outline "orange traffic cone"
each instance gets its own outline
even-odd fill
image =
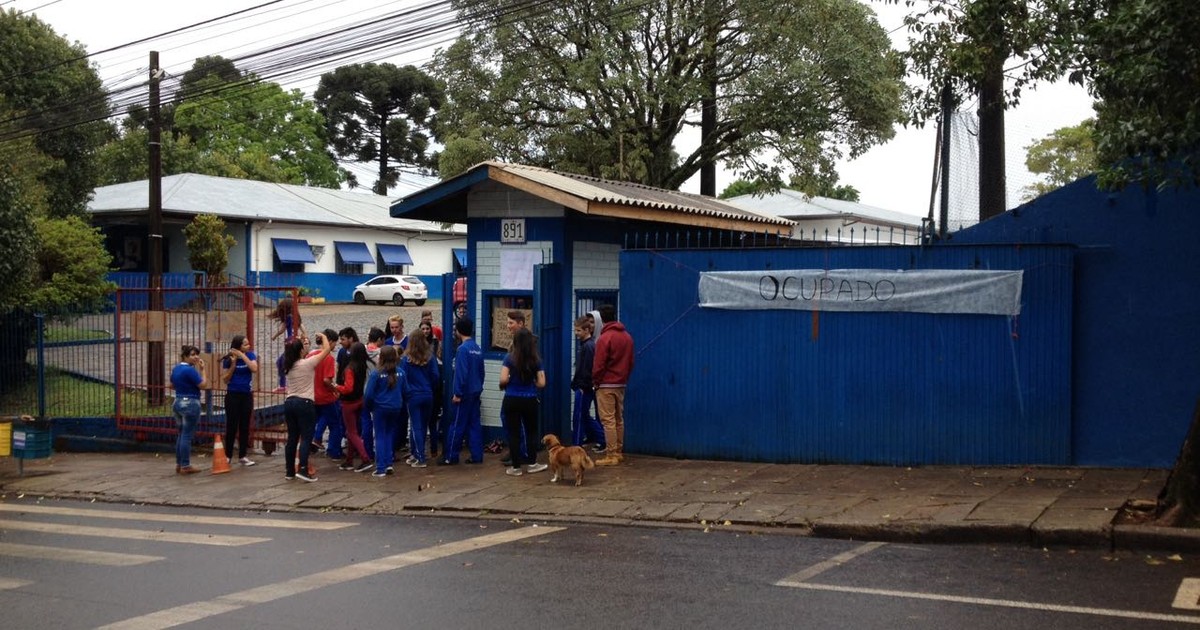
[[[213,448],[213,462],[211,474],[218,474],[230,472],[231,468],[225,450],[222,439],[220,435],[216,435]]]

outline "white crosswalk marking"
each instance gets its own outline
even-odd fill
[[[1182,580],[1172,605],[1175,608],[1191,610],[1200,610],[1200,578],[1186,578]]]
[[[0,590],[14,589],[22,587],[33,583],[29,581],[11,578],[0,577]]]
[[[526,527],[436,546],[363,562],[219,597],[212,600],[193,603],[159,611],[107,625],[103,629],[147,630],[174,627],[246,607],[312,591],[331,585],[358,579],[434,560],[528,538],[563,531],[563,527]]]
[[[338,521],[323,521],[308,522],[292,520],[248,517],[226,517],[195,515],[180,516],[179,514],[134,512],[98,509],[85,509],[29,504],[10,504],[0,503],[0,512],[9,512],[66,516],[81,516],[97,518],[144,521],[151,522],[185,522],[194,524],[217,525],[228,525],[269,528],[319,530],[335,530],[358,525],[354,522]]]
[[[10,520],[0,520],[0,529],[78,536],[91,536],[124,539],[144,540],[220,546],[240,546],[269,541],[271,539],[267,538],[203,534],[93,527],[88,526],[30,522]]]
[[[0,543],[0,556],[19,557],[112,566],[134,566],[162,560],[162,556],[153,556],[125,553],[116,553],[10,543]]]

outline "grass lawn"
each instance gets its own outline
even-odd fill
[[[46,412],[48,417],[112,417],[115,409],[114,389],[112,385],[78,378],[56,370],[48,370],[46,376]],[[0,415],[37,414],[37,379],[31,379],[0,396]],[[123,414],[138,416],[171,416],[171,407],[170,403],[154,406],[150,405],[146,393],[142,391],[126,391],[123,395]]]

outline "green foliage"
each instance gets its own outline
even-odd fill
[[[791,2],[760,0],[572,0],[556,3],[553,12],[538,8],[514,9],[506,0],[456,1],[466,31],[451,48],[435,57],[434,73],[447,87],[447,103],[439,111],[439,138],[467,137],[476,130],[498,159],[675,189],[692,176],[710,156],[750,179],[778,181],[786,170],[804,170],[822,161],[859,153],[890,138],[902,112],[902,64],[868,9],[856,0],[798,0]],[[686,156],[676,153],[676,141],[685,129],[697,126],[702,101],[715,93],[718,116],[716,129]]]
[[[109,113],[108,101],[96,71],[85,60],[86,51],[80,45],[72,45],[31,14],[20,14],[15,10],[0,10],[0,98],[14,115],[0,116],[0,144],[23,138],[33,138],[36,149],[49,158],[48,166],[38,177],[45,189],[47,210],[54,216],[82,214],[95,184],[94,150],[110,138],[113,129],[105,120]]]
[[[55,312],[98,310],[116,286],[105,279],[112,263],[112,258],[105,248],[102,234],[80,217],[73,216],[64,218],[39,218],[34,222],[38,240],[36,280],[27,303],[31,310]]]
[[[231,61],[218,57],[201,57],[182,78],[176,100],[162,109],[162,174],[194,173],[251,180],[335,188],[345,179],[326,145],[324,119],[299,90],[286,91],[276,83],[262,82],[237,70]],[[145,110],[134,110],[122,125],[125,133],[100,150],[101,182],[105,185],[148,178],[148,120]]]
[[[33,268],[31,263],[36,249],[36,242],[32,237],[34,233],[32,208],[26,201],[18,181],[11,173],[11,165],[0,161],[0,251],[5,252],[0,258],[0,278],[5,279],[0,284],[0,315],[6,314],[25,304],[29,291]]]
[[[953,87],[957,102],[966,102],[979,92],[989,68],[1014,60],[1003,68],[1010,79],[1004,95],[1008,107],[1017,105],[1023,88],[1042,80],[1052,80],[1064,75],[1073,59],[1075,24],[1063,19],[1064,0],[921,0],[922,9],[909,13],[904,22],[911,34],[906,59],[910,72],[925,80],[912,88],[909,113],[911,120],[919,124],[938,116],[942,86],[949,84]],[[907,7],[913,7],[919,4],[914,0],[902,0]],[[901,0],[883,0],[891,5]]]
[[[127,129],[116,139],[100,148],[97,154],[98,176],[98,185],[103,186],[147,179],[149,175],[148,148],[149,136],[147,129],[134,127]],[[195,173],[211,175],[222,175],[212,164],[215,156],[204,156],[188,136],[176,138],[171,134],[162,134],[160,149],[163,176],[185,173]]]
[[[761,182],[754,182],[744,179],[737,179],[726,187],[717,197],[721,199],[729,199],[735,197],[746,195],[763,195],[779,189],[776,187],[772,187]]]
[[[1200,184],[1200,54],[1200,14],[1191,0],[1144,0],[1137,2],[1121,2],[1114,0],[1077,0],[1081,16],[1093,17],[1084,30],[1081,58],[1085,61],[1071,80],[1091,83],[1091,94],[1096,97],[1096,152],[1101,169],[1099,177],[1101,186],[1114,189],[1132,181],[1152,186]]]
[[[219,286],[225,284],[228,261],[228,251],[237,243],[233,237],[225,233],[225,222],[214,214],[199,214],[184,229],[186,242],[189,253],[189,263],[193,269],[206,273],[210,286]]]
[[[801,192],[811,197],[816,196],[847,201],[858,202],[860,197],[857,189],[850,185],[837,185],[838,178],[835,172],[831,176],[820,177],[812,175],[794,174],[791,179],[787,188]],[[780,187],[769,182],[751,181],[740,179],[730,184],[718,197],[725,199],[749,194],[756,195],[763,195],[777,191]]]
[[[1026,167],[1032,173],[1045,176],[1043,180],[1025,188],[1023,194],[1024,200],[1029,200],[1073,182],[1096,171],[1097,163],[1094,139],[1095,119],[1088,119],[1075,126],[1061,128],[1053,132],[1048,136],[1027,146]]]
[[[469,137],[456,136],[447,140],[442,151],[437,156],[438,173],[443,180],[451,178],[465,172],[478,163],[494,159],[495,151],[491,146],[481,138],[479,132],[474,132]]]
[[[369,63],[344,66],[322,76],[314,98],[325,120],[327,133],[336,155],[358,161],[379,163],[379,177],[374,186],[376,194],[384,194],[398,182],[399,173],[393,163],[431,167],[436,166],[426,154],[429,147],[432,118],[443,99],[442,90],[436,81],[416,67]]]

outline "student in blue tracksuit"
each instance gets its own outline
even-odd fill
[[[408,408],[410,420],[410,456],[407,462],[414,468],[426,468],[426,432],[433,415],[434,388],[440,377],[438,364],[425,334],[415,334],[409,336],[409,342],[401,362],[401,368],[406,377],[408,396]],[[435,428],[434,433],[435,439],[437,433]]]
[[[455,322],[454,335],[459,344],[454,361],[454,374],[452,390],[452,401],[456,406],[455,416],[447,434],[442,464],[457,464],[464,437],[467,442],[471,458],[468,463],[483,463],[483,435],[480,417],[481,397],[484,378],[484,365],[482,351],[473,338],[474,326],[472,319],[464,317]]]
[[[364,404],[372,414],[374,427],[376,468],[373,477],[383,477],[394,472],[393,466],[394,456],[394,432],[398,430],[401,417],[407,398],[405,373],[399,368],[399,355],[395,346],[385,346],[380,350],[378,370],[368,379],[364,397]]]

